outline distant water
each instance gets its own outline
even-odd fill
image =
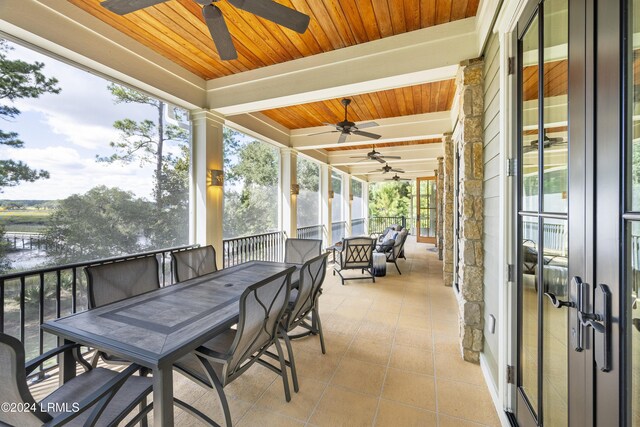
[[[7,259],[10,261],[12,270],[21,271],[34,269],[47,264],[51,260],[44,250],[25,250],[23,251],[15,251],[7,253]]]

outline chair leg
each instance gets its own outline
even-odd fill
[[[226,427],[232,427],[232,422],[229,405],[225,394],[222,385],[217,377],[218,376],[213,375],[211,379],[214,385],[219,396],[225,417]]]
[[[394,264],[397,270],[400,275],[402,274],[400,270],[396,260],[394,260]]]
[[[325,345],[323,333],[321,321],[317,308],[316,306],[313,310],[313,317],[315,320],[318,332],[320,338],[321,348],[323,354],[326,354],[326,350]]]
[[[295,363],[294,356],[290,340],[285,330],[282,330],[282,334],[287,350],[291,371],[294,390],[296,393],[299,391],[299,387],[296,368]]]
[[[286,365],[282,348],[280,343],[278,339],[275,339],[275,343],[281,367],[281,374],[283,382],[285,394],[286,402],[290,402],[291,398],[288,379]]]
[[[139,406],[139,410],[141,414],[145,409],[147,405],[147,398],[145,397],[140,401]],[[148,420],[146,415],[145,417],[141,419],[140,424],[141,427],[147,427],[148,425]]]

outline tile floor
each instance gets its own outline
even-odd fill
[[[344,286],[328,272],[320,302],[320,308],[328,354],[322,355],[318,337],[310,337],[292,342],[300,384],[300,393],[292,393],[292,402],[285,402],[281,378],[257,364],[225,388],[235,426],[279,426],[394,426],[499,426],[499,420],[479,366],[462,361],[458,349],[457,305],[452,289],[443,286],[441,264],[431,246],[409,240],[406,247],[407,261],[399,261],[403,274],[399,276],[393,265],[388,265],[387,276],[376,280],[375,284],[370,281],[350,281]],[[192,404],[218,422],[224,422],[216,393],[202,388],[176,373],[173,378],[176,396]],[[201,424],[188,414],[176,408],[176,425],[192,427]]]

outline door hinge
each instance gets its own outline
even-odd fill
[[[507,383],[510,384],[515,384],[515,370],[514,366],[510,365],[507,365],[507,372],[506,370],[507,378]]]
[[[517,167],[517,159],[515,158],[512,158],[508,159],[507,171],[507,175],[510,176],[514,176],[516,175]]]
[[[513,264],[508,264],[507,269],[507,280],[510,282],[515,282],[515,268]]]
[[[508,75],[513,75],[515,72],[515,57],[509,57],[508,60]]]

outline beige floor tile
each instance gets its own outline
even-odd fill
[[[428,316],[416,316],[400,314],[398,322],[398,327],[410,327],[422,329],[431,330],[431,318]]]
[[[386,366],[365,362],[345,356],[342,360],[330,384],[347,388],[351,390],[374,395],[379,395],[383,383],[386,370]]]
[[[406,370],[428,375],[434,375],[433,353],[428,350],[412,347],[395,345],[392,350],[389,366],[394,368]]]
[[[360,337],[356,337],[351,344],[346,354],[347,357],[375,364],[387,365],[391,352],[391,341],[386,339],[380,340],[373,340]]]
[[[402,304],[401,299],[394,301],[389,301],[388,299],[384,299],[384,297],[379,297],[382,299],[376,299],[370,308],[371,310],[380,311],[397,314],[401,311]]]
[[[482,427],[483,425],[478,423],[448,416],[440,413],[438,416],[438,426],[441,427]]]
[[[356,339],[360,338],[361,339],[374,340],[385,341],[390,343],[393,339],[395,330],[395,326],[390,325],[382,323],[370,321],[366,321],[361,324],[359,329],[356,334]]]
[[[395,344],[426,349],[430,349],[433,347],[432,338],[432,334],[430,330],[428,330],[412,327],[398,327],[395,336]]]
[[[253,403],[257,400],[264,391],[269,387],[272,382],[277,381],[281,382],[281,377],[264,367],[256,363],[239,377],[225,388],[225,393],[229,396]]]
[[[310,351],[302,350],[295,352],[295,359],[298,376],[300,380],[311,379],[326,383],[329,382],[335,371],[342,356],[328,353],[323,355],[320,351]]]
[[[292,398],[290,402],[285,402],[283,386],[281,382],[274,382],[256,403],[256,407],[281,414],[302,421],[306,421],[313,411],[323,392],[327,384],[308,378],[299,378],[300,389],[298,393],[293,392],[293,386],[291,385]]]
[[[485,381],[480,366],[476,364],[465,361],[460,354],[459,350],[454,352],[436,350],[435,355],[435,370],[437,378],[449,379],[458,381],[471,383],[477,385],[484,385]]]
[[[223,426],[225,418],[217,393],[214,391],[210,391],[195,402],[186,402],[192,405],[214,421]],[[232,421],[236,424],[249,410],[253,404],[244,400],[234,398],[227,395],[228,404],[229,404]],[[178,417],[174,417],[176,425],[191,426],[206,426],[207,424],[203,423],[197,418],[183,411]]]
[[[237,427],[296,427],[305,426],[304,422],[298,421],[274,412],[254,407],[237,423]]]
[[[438,379],[437,382],[438,408],[439,412],[455,417],[488,425],[499,425],[499,421],[493,403],[486,386],[478,386],[467,383]]]
[[[398,314],[375,310],[370,310],[365,317],[365,321],[376,322],[395,327],[398,321]]]
[[[353,336],[324,331],[324,337],[327,354],[338,355],[344,354],[347,350],[353,338]],[[317,334],[306,337],[290,341],[292,342],[294,356],[298,350],[302,350],[321,353],[322,349],[321,348],[320,338]]]
[[[350,391],[339,387],[329,386],[325,392],[309,421],[311,424],[323,427],[336,427],[340,426],[351,427],[369,427],[372,425],[379,398],[364,394]]]
[[[380,402],[375,424],[376,427],[424,427],[437,426],[437,416],[435,412],[423,410],[404,405],[394,402],[381,399]]]
[[[389,368],[387,374],[383,388],[382,397],[387,399],[417,407],[434,411],[436,410],[436,403],[435,380],[433,376],[421,375],[413,372]]]

